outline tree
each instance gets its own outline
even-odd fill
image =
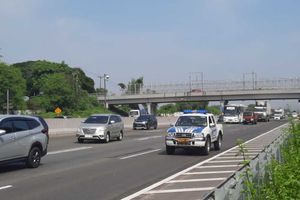
[[[4,112],[6,104],[7,89],[9,92],[10,101],[12,104],[12,109],[16,110],[19,109],[24,109],[25,107],[24,96],[25,92],[26,84],[25,80],[22,77],[20,70],[14,68],[4,63],[0,63],[0,72],[1,70],[0,77],[0,111],[1,109],[3,113]]]
[[[143,77],[141,77],[137,79],[132,79],[128,84],[128,85],[127,89],[126,94],[139,94],[141,92],[141,88],[142,89],[144,84],[143,83]]]

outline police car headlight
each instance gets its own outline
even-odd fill
[[[176,133],[174,132],[168,132],[167,135],[169,137],[174,137]]]
[[[204,138],[204,133],[194,133],[194,138],[200,140],[204,140],[205,136]]]

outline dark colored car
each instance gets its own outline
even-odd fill
[[[156,117],[153,115],[142,115],[140,116],[136,119],[134,120],[133,125],[133,129],[136,130],[137,128],[150,129],[152,126],[155,129],[157,129],[157,125],[158,125]]]
[[[243,113],[243,123],[246,124],[257,124],[258,117],[257,114],[253,113],[255,112],[249,111],[247,111]]]

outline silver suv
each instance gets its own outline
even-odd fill
[[[77,132],[76,136],[79,143],[85,142],[83,141],[85,140],[98,140],[103,141],[107,143],[111,140],[114,139],[121,141],[123,138],[124,123],[119,115],[107,114],[94,114],[89,117],[83,122],[81,124],[77,131]]]
[[[39,166],[41,159],[41,157],[47,154],[47,150],[49,139],[48,130],[48,126],[46,122],[40,117],[27,116],[17,115],[0,115],[0,164],[15,161],[25,161],[27,166],[31,168],[35,168]]]

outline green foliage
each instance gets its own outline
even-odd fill
[[[0,111],[1,109],[3,113],[4,112],[6,104],[7,89],[9,91],[10,100],[12,104],[12,109],[16,110],[21,109],[25,109],[24,94],[25,96],[26,83],[24,79],[22,76],[21,71],[18,69],[13,68],[4,63],[0,63],[0,72],[1,70],[0,77]]]
[[[157,114],[162,115],[168,114],[172,114],[176,112],[178,112],[177,109],[176,105],[174,104],[167,104],[162,106],[157,110]]]
[[[243,192],[247,199],[256,200],[267,200],[296,199],[300,199],[300,167],[300,122],[291,121],[289,128],[286,134],[286,140],[281,147],[282,160],[278,161],[279,160],[272,159],[266,167],[265,171],[265,177],[258,177],[262,180],[255,183],[253,183],[253,177],[252,173],[248,167],[242,177],[244,180],[244,188]],[[240,152],[246,152],[244,147],[240,142],[239,146],[240,148]]]
[[[218,106],[206,106],[205,108],[209,113],[213,113],[215,115],[220,115],[221,114],[220,107]]]
[[[128,84],[128,85],[127,89],[126,94],[138,94],[140,93],[142,88],[143,88],[144,83],[143,82],[143,77],[141,77],[137,79],[132,79]],[[121,87],[120,84],[119,86]]]

